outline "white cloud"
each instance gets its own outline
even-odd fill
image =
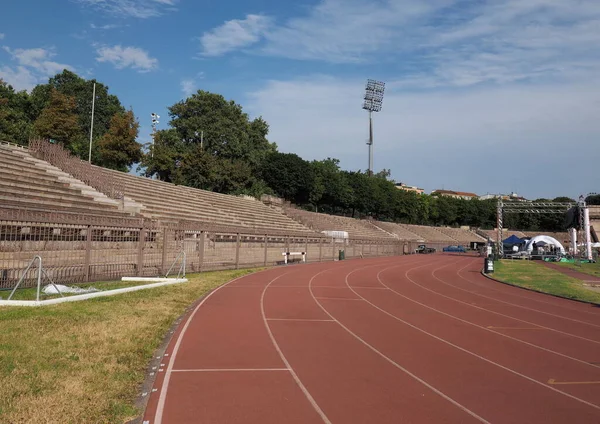
[[[6,65],[0,68],[0,77],[12,85],[18,90],[29,90],[49,77],[61,72],[65,69],[74,70],[70,65],[60,63],[50,60],[56,55],[55,48],[14,49],[4,46],[3,49],[11,56],[12,60],[18,62],[15,68]]]
[[[0,40],[3,40],[5,38],[5,34],[4,33],[0,33]]]
[[[381,0],[322,0],[304,15],[266,27],[261,34],[246,38],[248,42],[239,45],[246,46],[264,37],[264,43],[254,47],[253,52],[277,57],[338,63],[380,63],[381,67],[394,69],[397,73],[407,75],[401,84],[418,87],[453,86],[467,86],[486,82],[499,83],[518,81],[563,78],[567,74],[578,77],[595,73],[600,62],[600,3],[596,0],[579,0],[574,7],[572,0],[487,0],[476,2],[467,2],[459,0]],[[231,45],[225,44],[224,51],[239,47],[233,40]],[[227,41],[227,33],[217,39]]]
[[[271,18],[261,15],[257,15],[249,14],[244,20],[236,19],[227,21],[222,25],[208,32],[206,32],[200,37],[200,41],[202,49],[202,54],[206,56],[218,56],[237,49],[249,46],[259,41],[271,23]]]
[[[90,28],[94,29],[103,30],[107,30],[114,29],[118,27],[118,25],[114,24],[96,25],[94,23],[90,23]]]
[[[31,70],[21,66],[17,66],[16,68],[12,68],[8,66],[2,66],[0,69],[0,78],[4,81],[13,86],[14,89],[18,91],[25,90],[31,90],[34,86],[40,82],[39,78],[32,74]]]
[[[71,0],[85,7],[91,7],[107,14],[116,16],[120,18],[127,17],[143,19],[161,16],[167,12],[177,10],[175,7],[179,0]]]
[[[190,78],[181,80],[180,84],[182,92],[185,98],[189,97],[190,96],[197,90],[196,85],[196,81],[193,79],[188,79]]]
[[[530,197],[555,196],[562,193],[573,196],[597,189],[593,186],[597,180],[597,160],[600,150],[597,140],[600,135],[600,94],[596,88],[599,81],[595,79],[578,83],[532,85],[506,84],[502,87],[485,86],[458,90],[452,89],[434,92],[403,92],[391,90],[386,93],[382,112],[374,115],[374,137],[375,169],[391,168],[395,179],[432,190],[444,184],[446,188],[479,192],[506,192],[513,190]],[[262,115],[270,125],[270,140],[276,142],[282,151],[297,153],[307,159],[340,158],[345,169],[367,169],[368,114],[360,108],[364,81],[317,76],[312,78],[287,81],[270,81],[265,87],[250,94],[248,108],[253,115]],[[567,171],[575,168],[579,171],[575,173]]]
[[[156,69],[158,65],[158,60],[149,56],[145,50],[136,47],[115,45],[116,46],[108,47],[104,46],[97,49],[97,56],[96,60],[99,62],[108,62],[113,64],[118,69],[131,68],[136,69],[140,72],[147,72]]]

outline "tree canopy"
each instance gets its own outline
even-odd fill
[[[0,134],[0,138],[17,144],[26,145],[32,136],[38,136],[55,140],[80,158],[87,160],[89,153],[89,136],[94,82],[96,84],[94,113],[93,146],[92,159],[93,163],[120,170],[142,159],[142,147],[135,139],[137,135],[127,144],[127,148],[123,149],[123,139],[108,140],[108,138],[122,133],[118,128],[112,129],[112,125],[122,125],[122,121],[114,117],[126,117],[130,113],[134,121],[133,112],[128,112],[122,106],[117,96],[109,93],[109,88],[97,80],[86,80],[67,69],[49,79],[47,84],[38,84],[29,94],[25,91],[15,92],[11,86],[0,80]]]
[[[304,209],[359,218],[370,217],[380,220],[415,224],[493,228],[496,224],[496,200],[469,200],[423,195],[398,189],[391,177],[391,171],[384,169],[371,176],[361,170],[353,171],[341,169],[339,160],[334,158],[308,161],[293,153],[280,153],[275,143],[268,140],[269,125],[261,116],[251,119],[239,104],[220,95],[201,90],[168,108],[170,119],[168,127],[154,133],[154,144],[145,154],[137,141],[139,125],[132,110],[126,111],[117,97],[110,93],[107,86],[95,80],[86,80],[67,69],[27,93],[15,91],[11,86],[0,80],[0,139],[26,145],[32,135],[51,138],[85,160],[88,155],[93,83],[96,87],[92,159],[95,164],[124,171],[137,162],[145,176],[155,176],[164,181],[229,194],[246,194],[259,197],[263,194],[277,195]],[[557,215],[505,215],[505,226],[518,229],[555,231],[563,229],[564,217]],[[594,195],[587,198],[589,204],[600,204],[600,196]],[[572,202],[568,197],[556,197],[554,202]]]

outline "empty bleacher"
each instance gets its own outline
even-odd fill
[[[432,227],[419,225],[399,224],[406,228],[409,231],[420,236],[424,240],[430,242],[446,242],[450,244],[456,244],[457,240],[456,240],[440,231],[437,227]]]
[[[436,227],[436,229],[457,241],[463,243],[479,242],[479,243],[487,241],[486,239],[472,231],[467,229],[460,228],[440,227]]]
[[[424,241],[422,237],[410,231],[405,227],[399,224],[389,222],[375,221],[373,224],[387,232],[395,235],[399,240],[418,241]]]
[[[31,156],[26,149],[6,143],[0,143],[0,202],[3,207],[36,210],[79,213],[84,214],[109,216],[113,217],[128,216],[128,214],[121,210],[119,201],[109,198],[103,194],[71,178],[66,174],[46,163],[41,167],[39,161]]]
[[[294,208],[286,207],[284,210],[285,214],[297,221],[310,228],[317,231],[343,231],[348,232],[349,237],[354,238],[394,238],[391,234],[371,224],[369,221],[352,218],[312,212]]]
[[[141,212],[144,217],[166,221],[199,221],[224,227],[246,228],[255,232],[265,231],[269,232],[278,231],[283,232],[309,234],[314,233],[301,224],[256,200],[206,191],[159,181],[99,167],[94,167],[104,174],[106,178],[113,178],[121,182],[125,195],[143,205]]]

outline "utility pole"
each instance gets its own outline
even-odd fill
[[[93,136],[94,113],[95,103],[95,90],[96,84],[94,81],[93,88],[92,108],[91,115],[90,135],[89,138],[89,152],[88,161],[91,165],[92,144]]]

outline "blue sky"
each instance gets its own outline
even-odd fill
[[[22,0],[4,4],[0,30],[0,77],[19,89],[29,89],[66,67],[86,78],[95,78],[108,85],[126,107],[132,106],[141,123],[140,142],[148,142],[151,111],[161,114],[161,128],[166,127],[168,116],[166,108],[199,88],[217,92],[242,104],[252,117],[261,115],[271,124],[270,140],[277,143],[281,151],[297,153],[307,159],[338,157],[345,169],[366,169],[368,127],[367,114],[360,108],[366,78],[374,78],[387,82],[383,111],[375,115],[375,169],[390,168],[394,179],[430,190],[438,188],[472,191],[482,194],[515,191],[527,197],[576,196],[600,189],[600,80],[600,2],[596,0],[345,0],[282,1],[268,0],[76,0],[46,1]]]

